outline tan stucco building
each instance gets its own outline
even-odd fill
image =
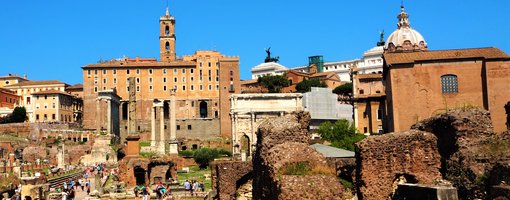
[[[75,97],[68,93],[57,90],[52,89],[33,93],[31,95],[33,98],[33,103],[35,107],[34,111],[35,121],[33,122],[75,122],[78,120],[76,111],[81,110],[81,100]]]
[[[66,89],[69,85],[56,80],[35,81],[29,80],[25,80],[17,83],[4,86],[4,88],[13,91],[19,96],[20,100],[18,105],[26,108],[29,121],[32,122],[79,122],[81,119],[81,114],[83,107],[83,103],[81,98],[70,94]]]
[[[352,74],[353,78],[353,96],[354,118],[355,125],[360,133],[369,134],[378,134],[383,133],[384,128],[383,125],[385,109],[385,90],[382,79],[382,74],[358,74],[355,67]]]
[[[26,77],[26,75],[23,77],[21,77],[15,74],[7,74],[9,75],[1,76],[0,77],[0,88],[2,88],[6,86],[13,85],[24,81],[28,81]]]
[[[120,127],[121,137],[128,132],[128,108],[129,90],[136,90],[136,132],[151,132],[151,116],[153,112],[155,99],[163,102],[165,125],[164,132],[170,132],[168,127],[170,90],[176,88],[176,99],[177,137],[205,139],[209,137],[225,136],[230,139],[231,131],[229,112],[230,107],[229,96],[240,91],[239,76],[239,58],[226,56],[216,51],[197,51],[192,55],[177,57],[175,49],[176,39],[174,30],[175,20],[167,10],[166,14],[160,18],[160,60],[153,58],[125,58],[87,65],[83,67],[83,93],[85,109],[84,114],[84,128],[95,129],[97,124],[108,120],[95,120],[107,116],[98,116],[96,111],[97,97],[98,92],[115,88],[118,96],[122,99],[120,105]],[[129,88],[127,80],[132,77],[136,79],[134,88]],[[106,129],[106,124],[99,124],[100,129]]]

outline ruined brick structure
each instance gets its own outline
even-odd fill
[[[335,175],[334,169],[329,169],[325,158],[319,153],[310,147],[308,143],[310,138],[307,128],[310,118],[309,114],[301,113],[294,115],[290,115],[267,121],[260,126],[257,135],[257,141],[256,150],[253,160],[253,199],[341,199],[344,190],[343,186],[339,183]],[[304,174],[289,174],[289,167],[296,166],[300,164],[310,166],[310,169],[303,171]]]
[[[437,146],[437,139],[433,134],[421,131],[412,130],[407,132],[370,137],[365,139],[357,144],[356,154],[357,164],[357,177],[358,197],[365,200],[372,200],[387,199],[392,196],[396,188],[397,182],[404,182],[425,184],[429,184],[442,179],[439,170],[441,165],[439,152]]]
[[[130,158],[132,159],[122,159],[119,163],[119,178],[129,186],[153,183],[157,179],[162,180],[163,183],[170,178],[175,178],[177,171],[177,167],[174,162],[164,159]]]
[[[469,109],[465,108],[452,110],[446,113],[440,114],[414,124],[409,131],[402,133],[396,133],[367,138],[357,144],[357,161],[356,184],[359,199],[387,199],[392,197],[392,193],[398,188],[400,191],[399,183],[417,183],[429,189],[433,189],[440,185],[452,186],[457,187],[458,199],[510,199],[510,176],[508,171],[510,162],[510,132],[498,133],[494,132],[489,112],[481,109]]]
[[[427,131],[435,134],[438,139],[438,146],[442,164],[441,171],[442,175],[454,184],[458,188],[460,199],[486,198],[488,192],[486,188],[490,188],[494,184],[484,180],[491,175],[492,169],[497,165],[506,165],[510,164],[510,136],[508,132],[500,133],[495,133],[491,121],[491,116],[489,112],[481,109],[457,109],[422,121],[412,126],[412,128]],[[510,176],[502,177],[505,183],[510,181]]]
[[[228,161],[226,162],[216,162],[212,164],[212,187],[216,190],[218,198],[222,200],[225,199],[234,199],[236,196],[236,191],[243,185],[249,183],[253,178],[253,167],[251,162],[244,161]]]

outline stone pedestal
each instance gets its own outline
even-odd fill
[[[169,144],[170,144],[169,153],[174,155],[178,154],[178,141],[176,140],[172,140],[174,141],[170,141]]]
[[[164,141],[160,141],[159,143],[158,141],[157,152],[162,155],[166,154],[165,147],[165,143]]]
[[[140,137],[136,135],[131,135],[133,136],[129,136],[126,138],[127,144],[126,153],[126,157],[138,157],[140,152],[140,147],[139,143]]]

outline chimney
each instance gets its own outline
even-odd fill
[[[138,56],[136,56],[136,62],[140,62],[140,57]]]
[[[23,77],[25,78],[23,79],[27,79],[27,74],[25,73]]]

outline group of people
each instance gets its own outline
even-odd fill
[[[155,191],[157,199],[164,199],[169,196],[171,195],[170,184],[167,184],[166,187],[164,185],[160,180],[156,185]],[[135,186],[134,189],[134,193],[137,198],[139,194],[142,196],[142,200],[147,200],[150,195],[150,190],[149,186],[145,185],[140,185],[142,186]]]
[[[80,187],[82,192],[86,190],[87,194],[90,194],[90,181],[85,173],[83,177],[79,178],[76,182],[72,179],[67,179],[69,180],[63,183],[63,187],[61,189],[62,200],[74,200],[75,196],[75,193]]]
[[[204,183],[202,181],[192,180],[192,182],[189,182],[187,179],[184,184],[184,186],[185,190],[190,192],[191,196],[195,195],[194,194],[194,192],[204,192],[205,190]]]

